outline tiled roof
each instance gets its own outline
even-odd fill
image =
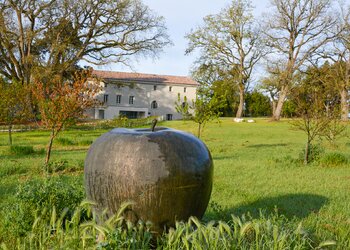
[[[93,70],[92,74],[100,78],[105,79],[123,80],[126,81],[139,81],[143,82],[160,83],[177,84],[194,85],[198,85],[198,83],[189,77],[181,76],[159,75],[154,74],[134,73],[119,72],[111,71]]]

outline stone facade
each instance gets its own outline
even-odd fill
[[[189,77],[175,76],[170,76],[147,74],[106,71],[102,71],[94,70],[93,73],[99,80],[103,89],[97,98],[103,104],[90,111],[90,115],[96,119],[112,119],[117,117],[123,115],[129,118],[142,118],[150,116],[158,116],[164,120],[182,119],[181,115],[175,111],[175,103],[178,99],[179,93],[182,101],[185,95],[190,103],[196,98],[196,90],[199,84]]]

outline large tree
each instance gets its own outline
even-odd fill
[[[332,68],[334,79],[335,87],[339,92],[341,99],[341,121],[348,121],[349,109],[349,99],[350,77],[350,6],[340,4],[339,16],[338,21],[337,28],[335,31],[337,36],[333,43],[332,48],[330,52],[326,51],[326,57],[332,60],[334,64]]]
[[[198,49],[200,50],[200,57],[197,63],[202,64],[215,65],[220,74],[225,74],[235,82],[239,90],[240,99],[236,117],[241,117],[243,113],[244,99],[244,95],[250,80],[254,67],[261,57],[263,49],[258,48],[259,37],[259,33],[256,28],[252,14],[252,7],[249,0],[233,0],[229,6],[221,10],[219,14],[213,15],[209,15],[204,18],[204,25],[190,32],[186,37],[189,41],[189,45],[186,54]]]
[[[283,67],[279,77],[281,81],[280,92],[279,97],[273,117],[275,120],[279,120],[281,115],[283,105],[285,100],[291,89],[295,75],[321,48],[335,37],[334,31],[336,20],[330,11],[331,0],[271,0],[273,10],[266,17],[266,26],[264,30],[268,47],[272,48],[272,55],[268,60],[283,62]]]
[[[113,62],[128,64],[130,56],[141,55],[155,55],[166,45],[170,42],[168,38],[162,17],[156,15],[139,0],[104,0],[98,1],[80,0],[0,0],[0,74],[10,79],[14,79],[23,83],[30,83],[34,72],[44,80],[50,78],[53,74],[63,76],[68,72],[75,69],[76,65],[83,60],[90,63],[101,65]]]

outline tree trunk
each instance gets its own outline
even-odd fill
[[[8,128],[9,141],[9,145],[12,146],[12,124],[10,124]]]
[[[276,104],[277,106],[276,100],[272,100],[271,104],[272,102],[272,114],[274,115],[276,111]]]
[[[240,93],[239,92],[240,96],[240,99],[238,109],[236,114],[236,118],[241,118],[243,114],[244,100],[244,87],[239,87]]]
[[[281,90],[275,111],[273,114],[273,120],[278,121],[280,120],[283,106],[284,103],[288,92],[288,87],[283,87]]]
[[[48,143],[47,149],[45,161],[45,167],[48,173],[48,164],[50,159],[52,146],[53,145],[53,141],[55,136],[54,130],[51,131],[51,132],[49,144]]]
[[[197,137],[200,138],[201,136],[202,125],[203,124],[199,123],[198,124]]]
[[[340,95],[341,95],[341,120],[346,122],[347,121],[348,121],[349,110],[348,97],[348,92],[346,88],[342,88]]]
[[[310,144],[309,139],[306,144],[305,151],[304,159],[304,163],[306,166],[309,162],[310,148]]]

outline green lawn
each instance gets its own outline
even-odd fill
[[[325,149],[323,156],[335,151],[348,158],[348,163],[340,164],[330,167],[318,162],[305,166],[298,161],[299,155],[303,151],[305,140],[305,135],[299,131],[292,130],[288,121],[270,122],[266,119],[257,119],[255,123],[234,123],[231,119],[227,118],[218,123],[210,123],[205,127],[202,138],[210,150],[214,161],[214,184],[210,203],[203,221],[216,220],[228,220],[231,213],[237,216],[248,215],[252,219],[260,217],[260,213],[267,217],[278,214],[286,217],[286,219],[297,226],[300,222],[309,233],[320,241],[329,240],[336,240],[338,249],[350,248],[350,145],[349,138],[345,136],[338,141],[336,147],[329,145],[326,141],[320,142]],[[43,150],[48,140],[48,133],[41,131],[15,133],[13,137],[14,145],[24,145],[33,146],[36,153],[27,156],[23,155],[19,156],[11,154],[7,145],[7,133],[0,133],[0,209],[12,201],[17,186],[33,178],[44,177],[42,169],[44,155]],[[54,147],[51,161],[58,170],[54,175],[64,175],[71,179],[83,180],[83,164],[89,143],[107,130],[68,130],[60,134],[61,142],[54,143]],[[172,121],[160,125],[196,133],[196,126],[193,122]],[[0,215],[7,212],[2,209]],[[2,235],[0,241],[6,238]],[[63,144],[68,140],[68,145]]]

